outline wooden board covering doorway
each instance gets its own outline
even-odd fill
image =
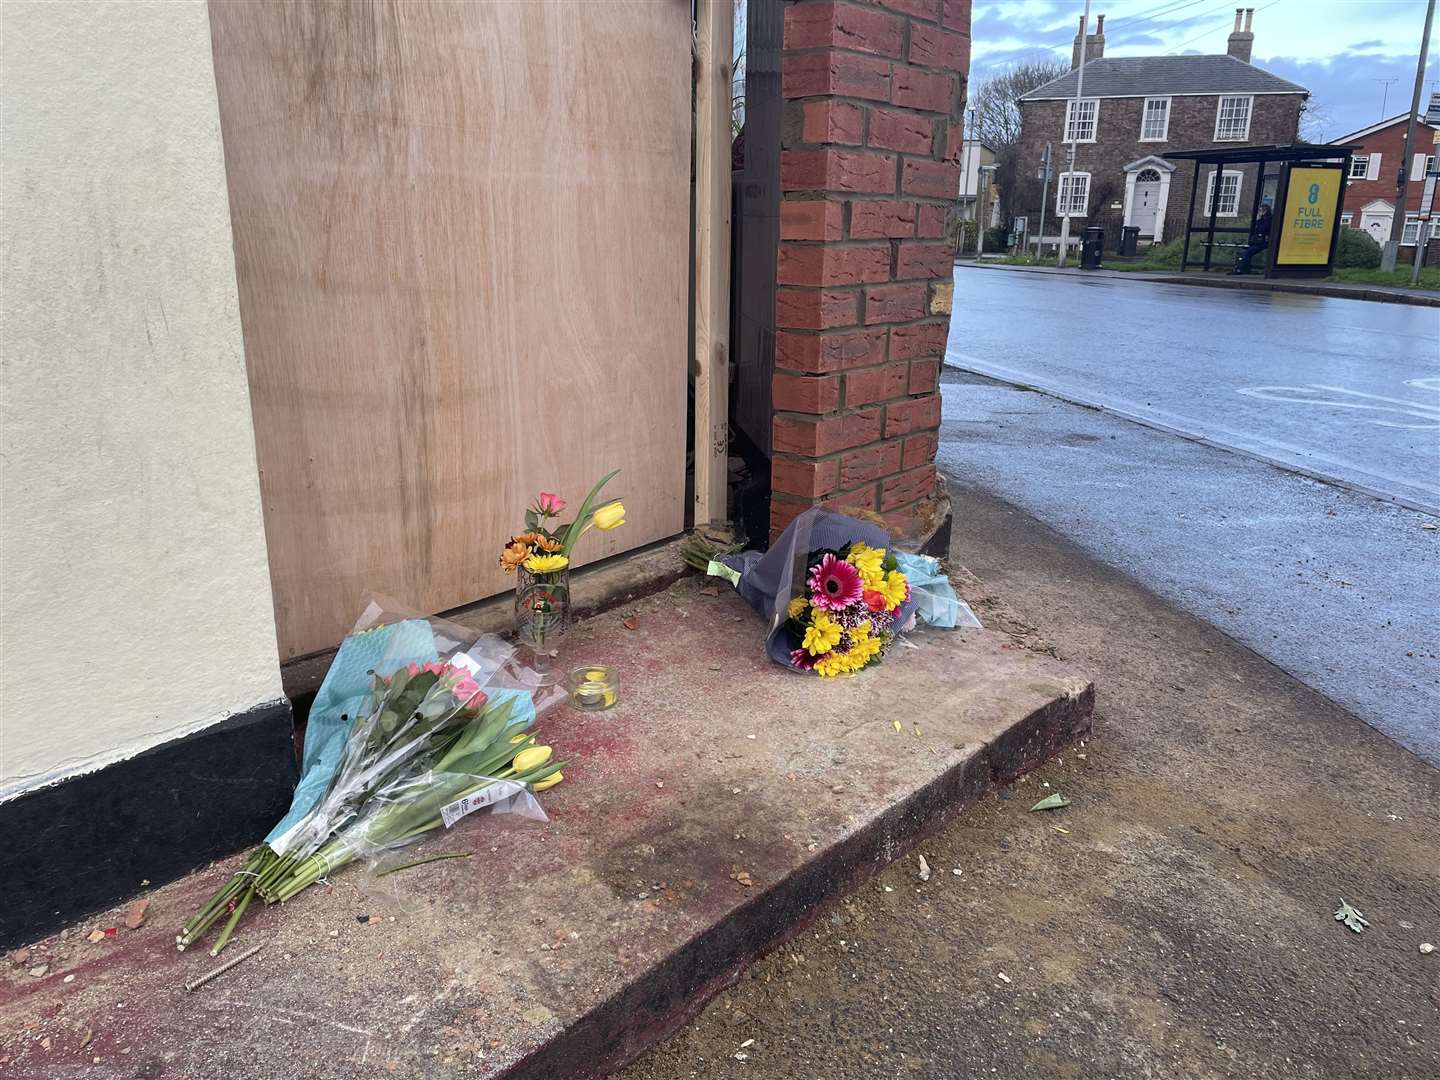
[[[686,0],[609,0],[605,3],[211,0],[210,11],[243,326],[281,654],[284,660],[332,646],[352,624],[362,592],[371,588],[433,613],[492,595],[513,584],[497,569],[498,550],[538,490],[553,490],[577,504],[589,482],[611,467],[624,470],[609,490],[627,497],[624,529],[586,537],[578,562],[610,555],[681,531],[684,511],[691,97],[691,8]]]

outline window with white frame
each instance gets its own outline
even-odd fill
[[[1099,100],[1094,98],[1067,101],[1063,142],[1094,142],[1096,138]]]
[[[1140,141],[1165,141],[1168,136],[1168,123],[1170,111],[1170,97],[1152,97],[1144,100]]]
[[[1242,173],[1236,171],[1224,171],[1220,176],[1217,190],[1216,173],[1209,174],[1204,211],[1206,217],[1211,216],[1212,208],[1216,217],[1236,217],[1238,212]]]
[[[1366,179],[1368,175],[1369,163],[1370,159],[1368,155],[1356,155],[1351,158],[1348,177],[1352,179]]]
[[[1214,141],[1242,141],[1248,138],[1253,97],[1246,95],[1223,95],[1219,98]]]
[[[1353,214],[1350,212],[1343,212],[1340,216],[1340,221],[1342,226],[1351,226],[1353,221]]]
[[[1402,230],[1401,245],[1413,245],[1417,244],[1421,222],[1418,216],[1407,216]]]
[[[1085,216],[1091,176],[1088,172],[1060,173],[1056,207],[1057,215],[1062,217]]]

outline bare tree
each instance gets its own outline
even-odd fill
[[[1058,61],[1046,60],[1015,65],[981,83],[971,97],[966,137],[981,141],[995,152],[997,169],[995,180],[1001,195],[1002,220],[1008,221],[1024,203],[1021,190],[1027,186],[1019,158],[1019,141],[1021,130],[1020,97],[1069,71],[1068,65]],[[1038,202],[1038,187],[1034,201]]]
[[[1020,97],[1036,88],[1066,73],[1070,69],[1064,63],[1049,60],[1018,64],[984,81],[971,96],[972,130],[966,134],[979,139],[996,150],[1013,145],[1019,140],[1021,126]]]
[[[1322,143],[1326,141],[1326,133],[1333,124],[1333,119],[1327,106],[1317,103],[1313,97],[1309,97],[1302,103],[1298,123],[1298,136],[1301,141],[1309,143]]]

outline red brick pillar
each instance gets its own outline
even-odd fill
[[[970,0],[878,0],[874,3],[798,0],[785,11],[782,91],[787,103],[782,131],[780,233],[777,279],[771,526],[776,533],[810,504],[874,511],[903,532],[932,511],[939,408],[938,375],[950,323],[953,259],[945,239],[947,218],[958,196],[961,118],[970,51]]]

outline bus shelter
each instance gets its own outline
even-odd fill
[[[1250,146],[1165,153],[1167,160],[1189,160],[1195,163],[1185,234],[1181,271],[1197,266],[1209,271],[1219,255],[1235,256],[1247,246],[1253,225],[1268,189],[1274,193],[1273,216],[1269,243],[1264,253],[1265,277],[1329,275],[1333,261],[1353,147],[1299,143],[1295,144]],[[1221,224],[1220,212],[1224,174],[1254,166],[1254,180],[1246,224]],[[1194,210],[1203,179],[1208,186],[1206,214],[1197,224]],[[1203,257],[1191,260],[1191,249],[1197,244],[1203,248]]]

